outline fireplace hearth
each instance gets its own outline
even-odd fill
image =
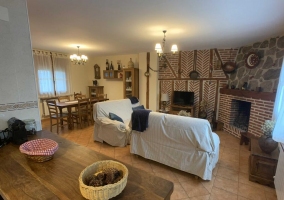
[[[240,129],[241,132],[248,132],[250,114],[251,104],[252,103],[244,101],[232,99],[231,106],[231,112],[230,121],[230,125]]]
[[[228,133],[240,138],[242,132],[248,133],[259,138],[262,134],[261,125],[267,120],[272,118],[273,109],[274,105],[275,97],[275,93],[261,92],[249,91],[245,90],[227,89],[220,89],[220,96],[218,116],[218,121],[223,123],[223,130]],[[241,109],[239,112],[239,107]]]

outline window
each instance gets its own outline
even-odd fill
[[[36,73],[36,79],[38,86],[38,91],[39,97],[49,97],[61,95],[66,95],[70,93],[69,78],[69,73],[70,61],[67,55],[63,55],[58,53],[55,53],[44,51],[33,50],[34,62]]]
[[[273,138],[274,140],[279,142],[284,143],[284,102],[284,63],[282,60],[282,66],[280,75],[279,80],[276,97],[274,108],[273,115],[274,120],[276,120],[276,124],[273,133]]]

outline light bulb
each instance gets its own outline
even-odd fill
[[[171,51],[174,53],[178,51],[178,48],[176,44],[175,44],[173,45],[172,46]]]

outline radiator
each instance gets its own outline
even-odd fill
[[[274,181],[277,197],[278,200],[284,200],[284,154],[283,149],[284,145],[282,143],[282,147],[280,144],[279,147],[280,152],[279,157],[276,172]]]

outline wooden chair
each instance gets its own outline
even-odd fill
[[[89,113],[88,111],[89,115],[89,119],[92,125],[93,123],[94,125],[93,112],[93,106],[97,101],[98,103],[98,98],[90,98],[89,101]]]
[[[80,93],[75,93],[74,91],[74,99],[77,100],[77,95],[82,95],[81,90]]]
[[[86,95],[84,95],[80,94],[82,95],[76,95],[76,100],[83,99],[87,98],[86,97]]]
[[[46,102],[48,107],[50,119],[50,130],[52,133],[52,126],[57,126],[57,133],[58,135],[59,127],[59,126],[62,127],[64,126],[64,122],[67,122],[67,126],[69,121],[68,116],[68,115],[69,114],[65,113],[60,114],[59,110],[56,104],[56,100],[47,100]],[[55,121],[56,119],[56,123],[54,124],[52,123],[54,119]]]
[[[63,102],[70,101],[70,96],[68,95],[64,96],[59,96],[58,98],[58,102]],[[67,109],[66,109],[62,112],[67,113],[68,113]]]
[[[98,101],[106,101],[107,97],[107,94],[98,94]]]
[[[63,102],[70,101],[70,96],[68,95],[64,96],[59,96],[58,99],[59,102]]]
[[[89,115],[90,117],[89,110],[89,98],[84,98],[82,99],[78,99],[78,103],[77,110],[76,112],[72,112],[71,116],[72,116],[73,125],[75,122],[77,125],[77,127],[80,123],[80,128],[82,128],[82,124],[83,122],[87,122],[89,126]]]

